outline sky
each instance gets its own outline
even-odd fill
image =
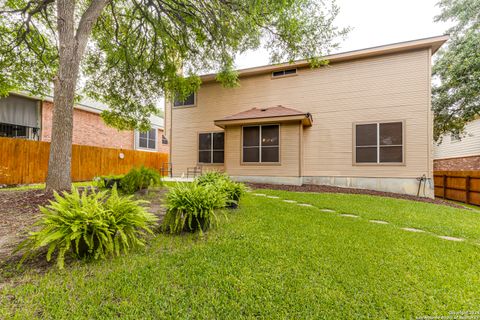
[[[337,19],[337,27],[351,27],[352,29],[336,52],[342,52],[399,42],[440,35],[445,33],[450,25],[443,23],[435,23],[434,18],[440,11],[436,4],[439,0],[335,0],[340,9]],[[236,67],[240,69],[268,64],[269,62],[268,54],[265,50],[249,51],[236,59]]]

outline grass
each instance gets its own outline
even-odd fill
[[[242,200],[241,209],[231,212],[218,228],[211,230],[202,237],[195,235],[172,236],[160,234],[151,241],[149,247],[127,256],[92,263],[76,262],[64,271],[52,269],[44,275],[28,273],[19,278],[16,285],[6,285],[0,292],[0,318],[87,319],[127,318],[158,319],[164,318],[215,319],[263,318],[268,319],[314,319],[409,318],[434,315],[447,316],[452,311],[477,310],[480,291],[480,246],[473,244],[480,239],[480,216],[474,212],[429,204],[361,195],[305,194],[267,190],[265,193],[312,204],[318,207],[303,207],[273,199],[248,195]],[[440,239],[429,233],[412,233],[401,230],[400,226],[416,227],[440,234],[466,237],[467,242],[453,242]],[[321,212],[318,208],[328,208],[359,215],[358,219],[343,217],[335,213]],[[390,225],[377,225],[367,221],[372,218],[390,221]]]
[[[0,192],[7,191],[5,192],[12,191],[20,191],[35,190],[44,189],[45,187],[45,183],[41,183],[39,184],[34,184],[22,185],[14,187],[12,187],[0,188]],[[71,184],[74,186],[79,187],[90,186],[93,184],[92,181],[87,181],[83,182],[75,182]]]

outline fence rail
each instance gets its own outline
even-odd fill
[[[435,196],[445,199],[453,200],[475,205],[480,205],[480,171],[435,171],[434,176]]]
[[[138,151],[107,148],[79,145],[73,145],[72,150],[72,158],[71,175],[73,181],[85,181],[93,179],[95,176],[115,174],[124,174],[134,167],[144,166],[153,168],[161,172],[163,164],[168,162],[168,154],[164,153]],[[0,184],[12,185],[13,184],[21,184],[40,183],[45,182],[47,174],[50,143],[48,142],[31,141],[20,139],[4,138],[0,138]]]

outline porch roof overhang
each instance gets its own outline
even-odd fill
[[[301,122],[303,126],[311,126],[313,121],[311,114],[279,105],[274,107],[264,108],[255,108],[222,118],[214,121],[215,125],[221,128],[228,126],[251,124],[273,123],[292,122],[297,121]]]

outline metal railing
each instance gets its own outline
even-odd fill
[[[23,126],[5,123],[0,123],[0,137],[15,138],[30,140],[34,140],[38,141],[40,138],[40,128],[36,127]]]

